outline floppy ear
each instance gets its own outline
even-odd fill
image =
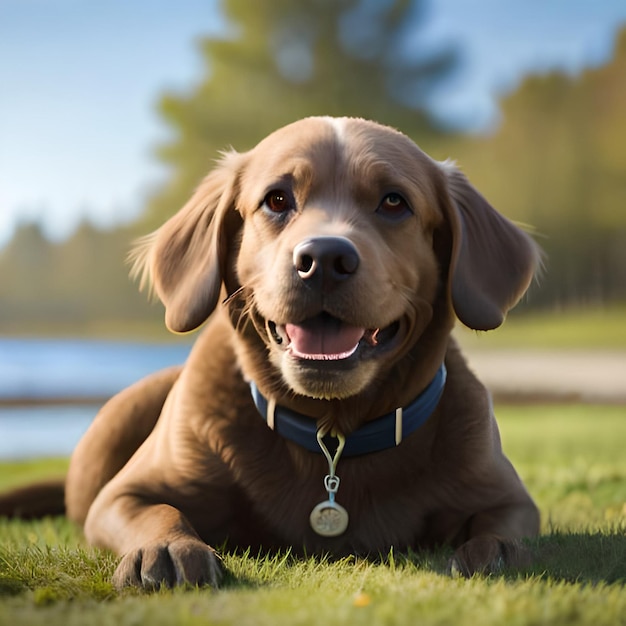
[[[527,289],[540,263],[540,250],[531,237],[495,210],[457,168],[445,162],[442,167],[446,177],[449,200],[447,209],[452,235],[452,247],[449,276],[449,288],[455,313],[463,324],[475,330],[491,330],[501,325],[507,313],[518,301]]]
[[[241,218],[235,208],[238,180],[242,156],[234,152],[226,155],[217,166],[202,182],[186,205],[155,232],[142,239],[131,256],[134,260],[133,274],[142,274],[142,285],[149,281],[166,308],[165,322],[169,330],[176,332],[188,332],[200,326],[214,310],[219,298],[222,282],[226,276],[229,245],[241,224]]]

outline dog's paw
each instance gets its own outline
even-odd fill
[[[163,586],[170,587],[186,584],[202,586],[207,585],[218,587],[224,574],[221,559],[211,547],[194,538],[184,538],[169,542],[165,541],[152,543],[127,553],[120,562],[113,577],[113,584],[118,589],[131,586],[141,587],[148,590],[154,590]]]
[[[472,538],[457,549],[447,565],[450,575],[468,578],[475,574],[489,575],[498,573],[505,568],[519,568],[528,566],[530,562],[530,552],[520,543],[513,540],[503,540],[493,536],[484,535]]]

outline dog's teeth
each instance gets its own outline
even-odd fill
[[[369,340],[371,344],[371,345],[375,346],[378,345],[378,341],[377,337],[380,331],[380,328],[376,328],[376,329],[372,331],[370,337],[369,335]]]
[[[285,344],[285,345],[289,345],[291,342],[291,340],[286,331],[284,325],[283,327],[282,325],[277,327],[277,334],[280,338]]]
[[[357,343],[353,348],[344,352],[335,354],[333,353],[313,354],[300,352],[290,343],[288,347],[291,355],[304,360],[319,361],[336,361],[346,359],[353,355],[358,348],[359,344]]]
[[[289,346],[290,342],[289,336],[287,334],[284,326],[275,324],[274,322],[267,322],[267,327],[273,338],[278,345],[282,345],[283,343],[287,346]]]
[[[291,352],[294,356],[309,360],[340,360],[348,358],[355,353],[366,332],[364,328],[350,325],[335,318],[321,315],[297,324],[289,323],[284,326],[285,333],[289,340]]]

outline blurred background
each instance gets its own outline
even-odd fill
[[[458,330],[473,365],[502,399],[626,403],[626,4],[621,0],[287,0],[252,2],[244,0],[106,0],[0,0],[0,459],[69,452],[105,397],[151,370],[184,359],[193,337],[173,337],[164,331],[162,306],[147,299],[129,279],[125,258],[133,240],[155,228],[179,209],[224,148],[248,149],[269,132],[295,119],[314,114],[361,116],[398,127],[437,159],[454,158],[498,211],[530,227],[546,253],[546,271],[501,331],[478,336]]]

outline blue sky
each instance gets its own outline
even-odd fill
[[[40,220],[51,237],[64,238],[84,216],[102,227],[134,219],[148,190],[166,175],[151,152],[168,131],[155,112],[155,103],[164,89],[186,90],[203,74],[194,43],[199,36],[223,32],[226,26],[215,0],[0,0],[0,246],[9,239],[15,224],[21,220]],[[433,104],[439,115],[476,133],[498,124],[497,96],[514,88],[524,74],[559,69],[573,74],[608,61],[618,29],[626,23],[625,0],[431,0],[427,18],[416,44],[417,49],[451,43],[459,47],[463,59],[457,75],[438,92]]]

